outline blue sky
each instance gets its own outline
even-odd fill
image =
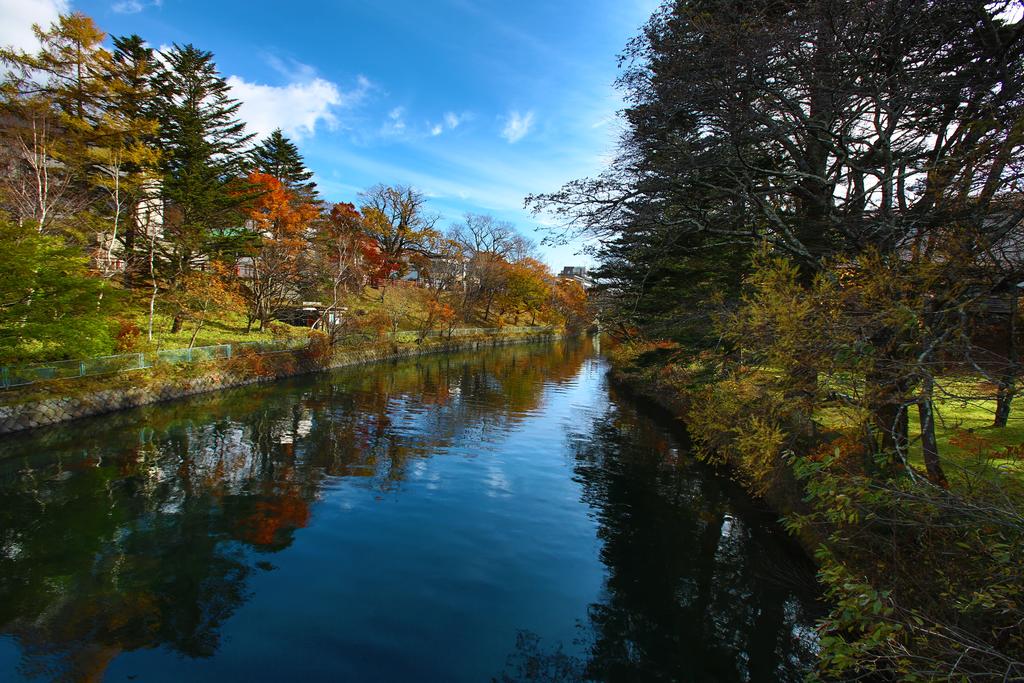
[[[612,85],[617,73],[616,56],[656,7],[656,0],[586,0],[522,2],[471,0],[306,3],[162,0],[0,0],[0,43],[17,43],[31,21],[47,22],[56,11],[82,10],[110,34],[137,33],[155,46],[189,42],[214,53],[218,65],[244,103],[243,117],[261,135],[280,125],[297,143],[328,201],[355,201],[357,192],[377,182],[410,184],[425,193],[445,226],[467,212],[488,213],[515,223],[523,233],[540,240],[533,228],[546,222],[522,209],[525,194],[555,190],[566,180],[599,173],[613,151],[620,126],[614,115],[623,105]],[[575,245],[542,250],[551,267],[588,262]]]

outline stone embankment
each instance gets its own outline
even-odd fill
[[[86,380],[65,380],[32,386],[28,397],[15,389],[0,393],[0,435],[50,425],[67,421],[254,383],[274,381],[286,377],[328,370],[352,365],[412,357],[429,354],[474,350],[504,345],[549,340],[561,335],[550,333],[509,335],[496,334],[447,342],[437,342],[405,346],[391,345],[338,351],[319,361],[306,349],[269,355],[210,362],[195,366],[173,368],[164,374],[142,370]]]

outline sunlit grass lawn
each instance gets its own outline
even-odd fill
[[[1024,460],[1014,451],[1024,443],[1024,395],[1015,398],[1006,427],[993,427],[995,409],[994,388],[977,378],[946,378],[937,381],[935,404],[936,414],[936,436],[941,460],[952,481],[972,474],[1006,472],[1024,484]],[[816,418],[827,428],[839,430],[849,429],[857,420],[857,416],[850,410],[830,406],[816,412]],[[909,430],[911,437],[909,455],[911,463],[923,470],[924,466],[919,431],[919,412],[913,405],[909,410]],[[1010,449],[1007,457],[998,457]]]
[[[306,335],[306,328],[293,326],[278,322],[274,326],[275,332],[258,329],[258,324],[254,324],[251,332],[246,332],[246,317],[243,313],[223,312],[210,317],[200,330],[195,341],[195,347],[255,341],[268,341],[291,337],[298,337]],[[181,330],[175,333],[170,332],[174,318],[169,312],[157,311],[154,317],[152,344],[148,342],[147,335],[149,320],[148,309],[134,310],[128,318],[142,331],[136,345],[139,350],[162,350],[188,347],[196,325],[190,321],[185,321]]]

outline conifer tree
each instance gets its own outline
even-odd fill
[[[167,209],[165,214],[162,265],[172,287],[208,257],[237,250],[246,237],[242,207],[252,194],[246,190],[243,174],[246,146],[253,136],[245,132],[245,124],[238,117],[239,102],[231,97],[230,88],[217,70],[211,53],[189,45],[175,46],[163,55],[164,63],[154,77],[155,96],[153,112],[160,125],[159,142],[163,155],[161,161],[162,193]]]
[[[253,149],[251,156],[253,170],[270,176],[278,180],[287,188],[303,199],[312,199],[316,194],[316,184],[310,180],[314,174],[306,166],[296,145],[284,135],[280,129],[276,129]]]

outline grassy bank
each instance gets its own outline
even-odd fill
[[[826,680],[860,679],[869,673],[880,680],[1016,680],[1014,671],[1024,671],[1024,451],[1024,397],[1017,400],[1006,427],[992,427],[994,403],[989,386],[972,377],[940,377],[936,396],[938,449],[949,485],[930,481],[923,464],[920,443],[912,443],[908,465],[890,452],[869,450],[864,434],[870,424],[863,409],[838,407],[825,377],[819,377],[820,391],[813,395],[791,393],[781,372],[769,368],[749,366],[721,354],[690,351],[670,342],[623,345],[612,352],[613,378],[668,409],[687,426],[698,457],[716,464],[774,509],[819,565],[819,579],[832,611],[819,625],[822,672]],[[914,410],[909,433],[918,433]]]

